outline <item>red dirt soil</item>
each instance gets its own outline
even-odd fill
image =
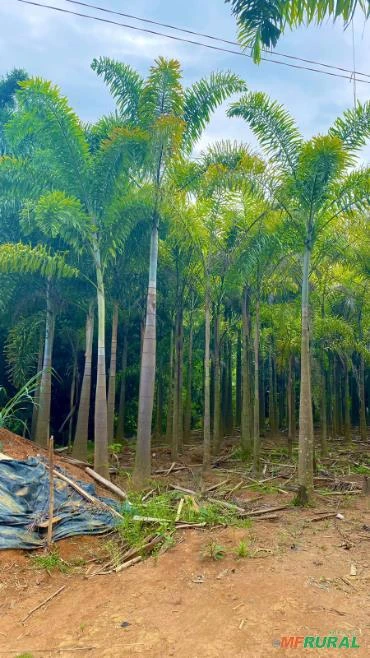
[[[50,656],[98,658],[126,658],[138,656],[148,658],[266,658],[343,655],[335,649],[282,649],[273,644],[283,636],[332,635],[356,637],[359,647],[354,654],[360,658],[370,658],[370,497],[356,495],[349,497],[330,497],[320,503],[317,509],[285,509],[274,521],[255,520],[250,528],[220,528],[212,530],[187,530],[177,533],[175,546],[162,555],[150,558],[121,573],[90,577],[85,574],[95,563],[91,561],[105,551],[107,537],[77,537],[57,543],[61,558],[72,564],[78,558],[85,560],[84,565],[73,567],[69,573],[51,572],[35,568],[28,553],[20,551],[0,551],[0,654],[10,658],[28,651],[35,658]],[[31,448],[37,453],[40,449],[2,431],[0,435],[3,451],[18,457],[26,457]],[[294,495],[274,494],[263,495],[258,504],[284,505]],[[205,555],[211,540],[222,546],[227,554],[223,559],[215,561]],[[318,511],[323,509],[333,512],[340,511],[344,517],[312,522]],[[59,589],[64,584],[65,589],[22,622],[27,614]],[[250,555],[244,558],[237,558],[236,549],[241,540],[246,542]],[[79,477],[85,476],[82,469],[68,465],[61,459],[59,463]],[[219,482],[225,475],[214,471],[211,482]]]

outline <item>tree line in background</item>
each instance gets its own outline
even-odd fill
[[[27,434],[44,447],[50,433],[71,446],[74,456],[86,460],[89,440],[94,439],[94,468],[108,478],[109,446],[136,435],[135,481],[140,484],[151,475],[151,436],[166,437],[175,461],[195,428],[203,432],[203,461],[205,470],[222,448],[223,437],[240,429],[241,456],[252,460],[256,476],[260,473],[261,436],[284,432],[291,455],[297,432],[300,500],[303,504],[312,493],[315,446],[325,456],[329,437],[341,436],[349,444],[357,425],[363,441],[367,435],[369,392],[369,168],[358,166],[358,154],[370,135],[370,103],[358,104],[335,121],[328,133],[305,141],[287,110],[260,92],[248,92],[246,83],[232,72],[219,72],[184,88],[179,62],[158,57],[145,79],[126,64],[99,57],[91,66],[110,88],[117,110],[92,125],[83,124],[55,85],[15,69],[0,83],[0,303],[1,381],[6,389],[19,389],[37,372],[42,373],[34,395],[35,405],[22,411]],[[259,140],[261,155],[242,143],[217,142],[196,158],[191,155],[214,110],[229,98],[228,117],[242,117]]]

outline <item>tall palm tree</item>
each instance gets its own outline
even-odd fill
[[[370,203],[370,169],[351,171],[354,163],[357,150],[364,145],[370,134],[370,103],[359,105],[336,120],[326,136],[317,136],[305,142],[291,117],[285,109],[262,93],[249,93],[231,106],[228,112],[229,116],[242,117],[247,121],[259,140],[270,161],[269,179],[266,183],[272,197],[285,216],[293,238],[300,247],[302,261],[301,340],[301,377],[299,427],[299,478],[301,503],[311,495],[313,490],[313,427],[310,356],[310,322],[309,287],[312,252],[319,235],[332,222],[344,215],[350,216],[355,210],[368,208]]]
[[[116,101],[121,117],[129,125],[144,130],[149,137],[149,146],[141,183],[149,183],[151,192],[151,229],[147,302],[141,361],[135,478],[138,483],[149,477],[151,469],[151,439],[156,359],[156,308],[158,245],[159,227],[164,196],[164,186],[169,168],[181,154],[190,152],[208,122],[213,111],[232,94],[245,90],[245,83],[233,73],[214,73],[207,79],[202,79],[188,88],[182,87],[179,61],[159,57],[151,68],[149,77],[145,80],[129,66],[106,58],[94,60],[92,67],[107,83]]]
[[[36,78],[22,83],[17,96],[18,109],[7,127],[7,135],[14,150],[23,155],[23,159],[28,164],[26,183],[32,200],[25,207],[23,213],[24,220],[30,222],[31,227],[54,239],[62,239],[66,245],[72,247],[77,255],[85,254],[95,271],[98,314],[98,357],[95,400],[95,448],[94,463],[96,470],[108,477],[108,440],[105,347],[105,296],[104,273],[107,262],[123,244],[130,229],[130,217],[121,222],[122,210],[121,204],[128,178],[128,171],[139,154],[142,135],[115,125],[108,138],[106,133],[96,131],[93,141],[57,87],[46,81]],[[49,191],[40,191],[38,181],[46,176],[49,182]],[[24,162],[20,159],[20,166],[24,168]]]

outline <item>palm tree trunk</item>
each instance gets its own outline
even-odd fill
[[[293,388],[293,358],[294,358],[291,354],[289,357],[288,370],[287,393],[288,422],[288,454],[291,459],[293,451],[293,438],[295,438],[295,428],[293,425],[294,416],[293,413],[293,394],[292,396]]]
[[[203,468],[205,472],[209,469],[211,456],[211,439],[210,416],[210,325],[211,321],[209,284],[206,280],[205,309],[205,344],[204,367],[204,427],[203,456]]]
[[[73,447],[72,452],[73,457],[83,460],[87,460],[87,450],[88,432],[90,409],[91,388],[92,354],[94,327],[94,306],[91,302],[89,308],[86,320],[85,339],[85,357],[84,370],[81,390],[79,407]]]
[[[260,330],[259,323],[259,298],[256,302],[255,317],[254,340],[254,420],[253,443],[253,466],[254,474],[258,476],[260,473],[260,420],[259,387],[259,334]]]
[[[94,468],[99,474],[108,479],[109,475],[108,439],[107,405],[106,382],[106,361],[105,338],[105,293],[100,251],[96,242],[94,248],[94,254],[97,283],[98,330],[98,342],[97,373],[95,399],[94,432]]]
[[[304,504],[311,498],[313,491],[313,428],[312,405],[311,382],[310,345],[309,322],[309,280],[311,253],[310,247],[306,244],[304,253],[303,268],[302,291],[301,363],[301,378],[300,397],[299,420],[299,445],[298,472],[299,490],[297,500],[298,504]]]
[[[327,427],[327,381],[326,374],[324,366],[323,357],[321,360],[321,457],[326,457],[328,453],[327,434],[328,436]]]
[[[118,316],[118,305],[114,304],[112,320],[111,352],[110,361],[108,393],[107,408],[108,430],[108,444],[112,444],[114,437],[114,422],[115,406],[116,384],[116,373],[117,351]]]
[[[344,377],[345,375],[344,384],[344,404],[345,408],[344,429],[345,442],[348,444],[351,442],[351,429],[350,410],[351,398],[350,400],[349,377],[349,369],[347,361],[345,357],[344,366]]]
[[[44,349],[42,373],[40,384],[39,403],[35,433],[36,443],[43,447],[47,446],[50,433],[50,414],[51,398],[52,356],[54,339],[55,325],[55,317],[54,304],[52,298],[52,283],[48,278],[46,292],[46,319],[45,332]]]
[[[40,382],[38,382],[34,398],[33,410],[32,410],[31,433],[31,440],[35,440],[36,427],[37,423],[37,418],[39,406],[40,392]],[[38,354],[37,373],[41,373],[43,363],[44,345],[44,338],[40,330],[39,349]]]
[[[187,387],[185,408],[184,431],[184,440],[188,442],[190,440],[191,430],[192,402],[192,374],[193,352],[193,318],[191,313],[190,320],[189,333],[188,356],[187,379]]]
[[[213,351],[214,357],[214,397],[213,420],[213,450],[214,454],[218,454],[220,448],[221,438],[221,378],[220,355],[219,321],[219,314],[216,309],[214,317],[214,347]]]
[[[249,330],[248,303],[248,291],[245,287],[242,303],[242,399],[241,422],[241,447],[246,456],[250,455],[252,450],[251,419],[252,414],[251,401],[250,369]]]
[[[174,329],[172,323],[171,325],[169,363],[168,393],[167,400],[167,409],[166,432],[166,441],[169,446],[172,440],[173,411],[173,390],[174,384],[173,380],[174,376]]]
[[[242,380],[242,346],[241,331],[239,327],[237,334],[236,353],[236,362],[235,385],[235,423],[236,427],[241,427],[241,418],[242,386],[241,388]]]
[[[72,374],[70,391],[69,410],[69,417],[70,417],[68,425],[68,444],[69,450],[72,446],[73,424],[73,418],[75,410],[75,402],[77,387],[78,373],[77,350],[78,349],[74,349],[73,360],[73,369]]]
[[[360,435],[362,440],[366,442],[367,436],[366,409],[365,398],[365,371],[364,358],[362,353],[360,357],[359,378],[359,394],[360,410],[359,408],[360,416]]]
[[[152,228],[150,250],[149,283],[147,297],[147,303],[140,373],[139,400],[137,439],[134,479],[138,485],[143,483],[151,474],[151,435],[155,379],[156,353],[156,299],[157,277],[158,247],[158,226],[155,222]]]
[[[172,430],[171,453],[172,460],[178,460],[178,435],[179,413],[179,398],[178,394],[179,384],[178,379],[179,373],[178,358],[179,360],[178,343],[178,326],[179,318],[178,313],[176,313],[175,330],[174,360],[173,386],[172,405],[172,410],[173,414],[172,419]]]
[[[124,326],[123,335],[123,340],[122,355],[121,368],[120,391],[119,405],[117,427],[117,440],[121,442],[124,438],[125,408],[126,390],[126,372],[127,368],[128,348],[128,341],[127,330]]]

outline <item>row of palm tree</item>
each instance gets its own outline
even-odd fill
[[[368,323],[368,292],[366,281],[365,221],[370,199],[369,169],[354,169],[358,152],[370,135],[370,104],[356,106],[336,121],[326,135],[304,140],[289,112],[262,93],[247,92],[246,83],[233,73],[216,73],[184,89],[178,61],[158,58],[146,79],[124,64],[100,57],[91,66],[109,87],[118,107],[113,115],[84,126],[55,85],[37,78],[21,80],[1,129],[4,147],[0,165],[0,268],[10,296],[22,305],[22,322],[28,313],[24,286],[44,297],[46,310],[44,336],[36,351],[42,372],[32,436],[45,446],[50,430],[53,355],[57,314],[66,306],[67,325],[73,324],[73,315],[85,314],[85,358],[82,381],[78,383],[78,336],[63,328],[74,353],[68,421],[71,435],[75,428],[74,455],[85,459],[89,434],[90,394],[94,389],[94,467],[102,476],[109,477],[108,447],[116,435],[122,440],[128,352],[134,319],[140,323],[137,407],[135,479],[139,485],[150,477],[154,401],[156,409],[156,432],[161,435],[164,391],[167,385],[167,435],[172,438],[173,458],[177,458],[192,422],[193,373],[201,368],[201,406],[204,468],[209,468],[212,452],[219,453],[226,424],[221,411],[238,405],[242,449],[252,456],[255,472],[260,473],[261,406],[265,403],[260,377],[269,361],[269,419],[275,428],[273,390],[281,359],[287,369],[289,437],[292,445],[295,428],[294,376],[300,361],[299,430],[299,479],[303,501],[312,494],[314,438],[311,360],[316,356],[311,326],[321,328],[319,359],[325,392],[329,385],[327,354],[335,354],[336,369],[343,368],[346,424],[348,428],[350,375],[358,384],[361,428],[366,427],[365,378]],[[242,117],[255,133],[265,159],[242,144],[217,143],[196,159],[190,156],[213,111],[233,94],[243,94],[228,108],[228,116]],[[340,346],[329,325],[338,320],[335,310],[326,318],[334,271],[342,286],[352,275],[357,283],[349,286],[359,318],[338,326]],[[117,430],[115,420],[118,329],[123,318],[124,330]],[[14,345],[19,337],[13,326],[6,347],[12,374],[20,372]],[[107,300],[112,312],[109,379],[107,388],[106,358]],[[276,314],[281,306],[293,322],[291,336],[281,333],[285,318]],[[186,395],[183,369],[184,343],[188,342]],[[96,365],[93,369],[95,306],[97,310]],[[298,299],[301,303],[300,349],[297,343]],[[143,255],[149,251],[149,278],[146,285]],[[169,355],[169,376],[164,376],[165,354]],[[344,351],[342,339],[348,328],[351,335]],[[327,403],[319,416],[325,425]],[[157,346],[157,321],[162,343]],[[322,447],[325,452],[326,436],[323,430]],[[158,275],[160,296],[157,309]],[[320,314],[315,310],[321,297]]]

